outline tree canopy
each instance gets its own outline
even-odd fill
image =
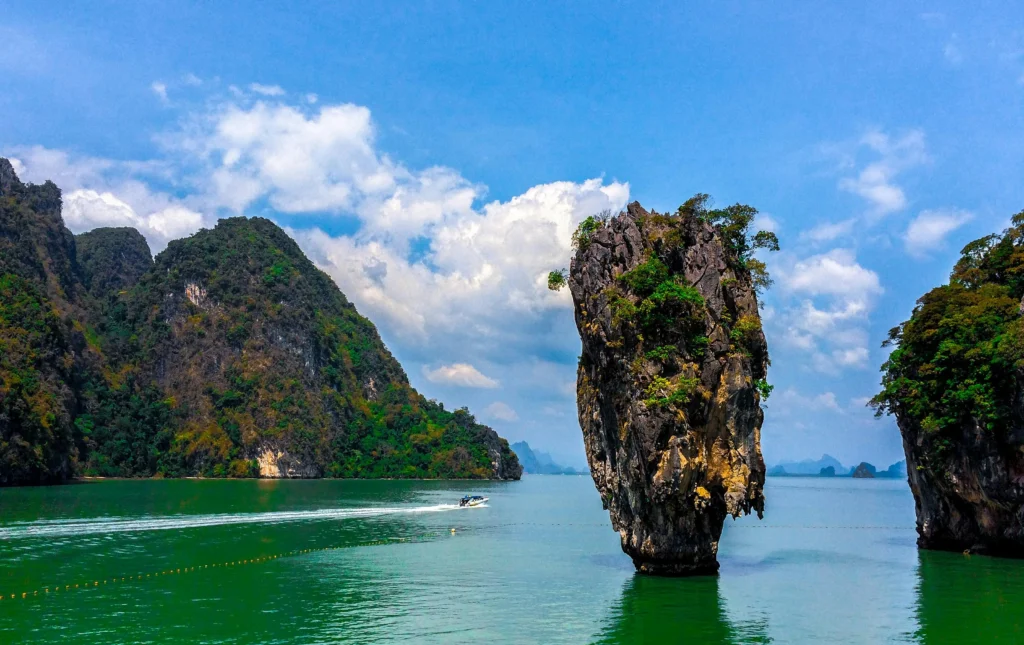
[[[1021,316],[1021,300],[1024,295],[1024,210],[1013,217],[1011,226],[1000,234],[986,236],[965,245],[947,284],[934,288],[919,299],[910,319],[893,328],[883,346],[894,348],[882,368],[882,389],[870,402],[877,414],[896,413],[921,427],[930,442],[930,455],[937,459],[953,446],[965,425],[975,423],[988,432],[1003,432],[1012,424],[1016,393],[1020,389],[1024,359],[1024,320]]]

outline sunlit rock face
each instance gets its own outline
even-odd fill
[[[718,545],[725,517],[763,511],[765,468],[760,448],[761,411],[759,386],[764,384],[769,359],[751,273],[725,242],[719,229],[697,214],[683,210],[671,216],[648,212],[635,202],[581,239],[568,276],[582,348],[577,380],[578,413],[591,472],[624,549],[640,572],[658,575],[687,575],[716,573]]]

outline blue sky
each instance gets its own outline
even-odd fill
[[[945,279],[963,243],[1003,227],[1024,204],[1024,11],[1016,3],[700,3],[479,3],[429,2],[368,8],[363,2],[301,10],[269,1],[248,9],[150,2],[71,3],[41,10],[37,2],[8,2],[0,21],[0,153],[13,157],[27,180],[55,179],[65,190],[65,219],[76,232],[101,225],[132,224],[144,231],[155,249],[233,213],[265,215],[288,227],[306,251],[375,323],[420,390],[452,406],[465,405],[511,440],[525,439],[577,466],[584,460],[572,392],[578,343],[567,296],[547,293],[540,279],[548,267],[568,265],[568,235],[580,218],[635,198],[649,208],[670,210],[696,192],[709,192],[720,205],[741,201],[759,208],[780,238],[784,251],[767,258],[777,282],[764,308],[776,390],[767,408],[762,447],[768,462],[832,454],[850,465],[864,458],[883,467],[902,457],[899,436],[891,419],[876,421],[862,402],[876,391],[886,330],[907,317],[917,296]]]

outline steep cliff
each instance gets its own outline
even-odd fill
[[[749,241],[746,233],[756,210],[739,205],[722,210],[707,210],[707,197],[699,194],[670,216],[646,211],[636,202],[611,220],[588,218],[576,233],[577,250],[568,276],[582,347],[577,383],[578,411],[591,473],[625,550],[640,572],[663,575],[690,575],[717,571],[717,547],[725,517],[763,511],[764,464],[760,450],[761,401],[770,391],[766,379],[768,352],[759,317],[756,290],[770,284],[761,262],[750,256],[755,247],[778,249],[775,235],[762,232]],[[557,273],[550,278],[553,287],[560,281]]]
[[[937,287],[920,298],[909,320],[892,330],[885,344],[895,346],[883,368],[882,391],[871,401],[879,414],[894,413],[903,438],[909,483],[915,498],[919,547],[932,549],[981,552],[1024,557],[1024,317],[1024,211],[1013,217],[1013,225],[1000,235],[989,235],[965,246],[947,284]]]
[[[74,268],[74,239],[63,225],[60,214],[61,198],[59,189],[50,182],[39,186],[21,184],[8,160],[0,158],[0,484],[16,482],[40,483],[65,478],[74,471],[77,455],[73,434],[73,419],[77,408],[74,387],[76,364],[76,345],[81,348],[81,327],[71,303],[82,289]]]
[[[60,191],[53,185],[21,185],[7,161],[0,164],[0,484],[60,480],[78,474],[113,476],[426,477],[518,479],[522,470],[506,441],[463,409],[449,411],[417,393],[369,320],[360,315],[328,276],[315,267],[286,233],[266,219],[233,218],[171,245],[153,261],[143,236],[131,229],[100,229],[73,238],[60,218]]]

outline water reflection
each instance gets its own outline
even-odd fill
[[[684,642],[707,643],[748,643],[769,642],[766,625],[756,621],[739,625],[731,624],[726,615],[717,577],[705,577],[673,579],[635,575],[624,584],[620,598],[597,641],[603,644],[626,643],[661,643]]]
[[[918,641],[924,643],[1024,643],[1024,561],[992,558],[941,552],[921,551],[919,557],[917,595]]]

